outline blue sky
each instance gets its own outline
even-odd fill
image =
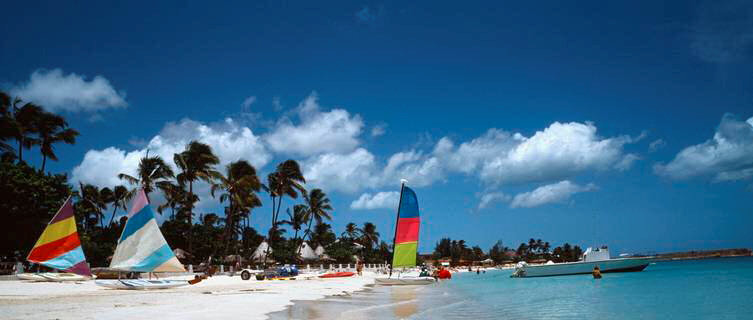
[[[72,180],[110,186],[118,182],[114,175],[132,169],[146,149],[169,158],[192,138],[211,143],[225,163],[244,157],[266,174],[287,157],[299,160],[312,187],[322,187],[333,199],[336,231],[349,222],[375,221],[384,239],[391,240],[399,178],[407,178],[418,194],[423,217],[420,250],[429,252],[439,237],[463,238],[486,249],[499,239],[511,247],[534,236],[558,245],[566,241],[586,246],[608,244],[620,253],[753,246],[753,115],[753,6],[748,1],[712,2],[583,2],[575,6],[554,2],[530,6],[487,3],[343,2],[326,4],[262,2],[248,4],[140,3],[113,5],[97,3],[10,3],[0,26],[0,87],[63,115],[82,134],[75,146],[57,146],[61,161],[47,164],[53,172],[67,172]],[[254,227],[268,229],[269,207],[254,210]],[[205,196],[200,211],[221,212],[219,204]]]

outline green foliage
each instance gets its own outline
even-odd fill
[[[334,259],[336,263],[354,263],[353,257],[356,253],[354,249],[354,244],[352,240],[343,236],[340,240],[331,244],[325,248],[327,254],[330,258]]]
[[[12,259],[24,259],[35,243],[49,221],[72,192],[65,174],[46,174],[23,163],[17,164],[6,162],[0,162],[0,192],[3,196],[0,206],[0,216],[3,222],[0,226],[0,232],[5,240],[0,242],[0,256]]]

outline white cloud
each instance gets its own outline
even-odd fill
[[[666,142],[662,139],[657,139],[649,144],[649,152],[654,152],[666,146]]]
[[[307,183],[326,190],[335,190],[343,192],[351,193],[368,188],[373,188],[380,185],[380,178],[376,172],[376,161],[374,155],[363,148],[359,148],[350,153],[344,154],[328,153],[312,157],[302,162],[303,172],[307,180]]]
[[[336,190],[353,193],[366,189],[373,189],[398,183],[401,178],[409,180],[410,185],[419,187],[445,180],[449,174],[460,173],[477,177],[486,184],[491,186],[532,182],[549,182],[572,178],[585,171],[594,170],[627,170],[639,157],[633,154],[624,154],[623,145],[639,140],[626,136],[607,138],[598,137],[594,124],[570,123],[563,124],[556,122],[547,128],[536,133],[531,137],[526,137],[519,133],[512,134],[498,129],[490,129],[483,135],[457,146],[447,137],[440,139],[429,153],[413,149],[395,153],[382,162],[368,150],[359,148],[351,152],[340,153],[332,152],[310,157],[303,163],[304,175],[317,186],[323,185]]]
[[[632,154],[626,154],[620,161],[615,164],[614,168],[620,171],[625,171],[629,170],[632,166],[634,162],[641,159],[640,157],[636,155],[631,153]]]
[[[264,137],[272,150],[281,153],[289,153],[297,155],[308,156],[329,152],[342,153],[352,151],[360,144],[358,137],[361,133],[364,123],[359,115],[352,115],[344,109],[335,109],[325,112],[321,111],[316,93],[312,93],[297,107],[296,112],[299,120],[297,124],[285,117],[279,121],[273,131]]]
[[[482,195],[479,202],[478,209],[483,209],[496,202],[505,202],[510,201],[511,197],[508,195],[501,192],[490,192]]]
[[[117,92],[106,78],[100,76],[96,76],[88,82],[84,76],[73,73],[66,75],[59,68],[48,71],[42,70],[33,71],[28,82],[10,89],[12,95],[20,97],[24,100],[36,103],[53,112],[60,111],[96,111],[111,108],[126,107],[125,94]]]
[[[678,153],[673,160],[665,165],[660,163],[653,167],[656,174],[673,179],[684,179],[701,176],[710,176],[715,181],[735,180],[749,178],[751,170],[753,170],[753,117],[745,121],[741,121],[726,113],[722,119],[712,139],[700,144],[689,146]]]
[[[125,183],[117,178],[117,174],[124,173],[131,175],[136,174],[140,159],[145,156],[148,148],[150,155],[159,155],[177,171],[173,161],[173,154],[183,151],[189,141],[196,140],[209,144],[220,160],[219,170],[223,170],[226,164],[244,158],[259,169],[270,161],[272,156],[266,149],[259,138],[247,127],[242,127],[228,117],[224,122],[207,125],[190,119],[167,123],[158,135],[154,136],[148,143],[145,148],[127,151],[114,147],[110,147],[100,150],[89,150],[80,164],[72,170],[71,182],[77,185],[79,181],[89,183],[102,187],[111,187]],[[208,187],[198,184],[197,188],[203,203],[211,200]]]
[[[257,100],[256,96],[248,96],[241,104],[242,110],[243,112],[247,112],[250,110],[250,106]]]
[[[555,183],[539,187],[532,191],[518,194],[513,198],[510,207],[515,208],[529,208],[555,202],[560,202],[570,198],[575,193],[590,191],[594,190],[596,188],[592,183],[583,187],[566,180]]]
[[[364,210],[378,209],[380,208],[389,209],[393,209],[397,208],[400,196],[399,192],[393,191],[388,192],[379,192],[375,194],[367,193],[362,194],[359,198],[353,201],[350,206],[351,209]]]
[[[373,126],[371,130],[371,135],[372,137],[376,137],[384,135],[386,132],[386,124],[379,124],[374,126]]]
[[[548,127],[530,137],[526,137],[519,133],[512,134],[498,129],[491,129],[485,134],[455,148],[450,140],[446,138],[441,139],[435,148],[435,154],[446,162],[448,169],[466,173],[477,173],[482,181],[491,184],[519,183],[557,180],[574,176],[581,172],[589,170],[606,170],[625,160],[623,153],[623,145],[638,140],[625,136],[610,138],[601,138],[596,134],[597,128],[591,123],[579,123],[575,122],[565,123],[555,122]]]

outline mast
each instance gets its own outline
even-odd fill
[[[396,238],[398,230],[398,227],[400,215],[400,210],[402,202],[402,198],[404,189],[404,185],[408,181],[404,179],[401,179],[401,187],[400,198],[398,203],[398,207],[396,220],[395,227],[395,232],[393,238],[393,248],[392,257],[390,263],[390,267],[389,278],[392,275],[394,258],[396,247]]]

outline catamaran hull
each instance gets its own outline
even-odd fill
[[[513,277],[540,277],[585,274],[591,274],[597,265],[602,273],[629,272],[637,272],[641,271],[647,267],[652,259],[648,258],[628,258],[626,259],[614,259],[598,261],[584,262],[562,263],[543,265],[526,265],[521,267],[517,267],[513,273]]]
[[[97,285],[113,289],[138,290],[166,289],[184,286],[190,284],[186,281],[178,280],[154,280],[135,279],[131,280],[98,280],[95,282]]]
[[[23,273],[15,275],[20,279],[23,280],[41,282],[55,282],[78,281],[83,281],[90,280],[91,278],[72,273],[59,273],[47,272],[45,273]]]
[[[418,277],[414,278],[376,278],[375,281],[376,284],[385,285],[426,285],[431,284],[436,282],[436,279],[432,277]]]

